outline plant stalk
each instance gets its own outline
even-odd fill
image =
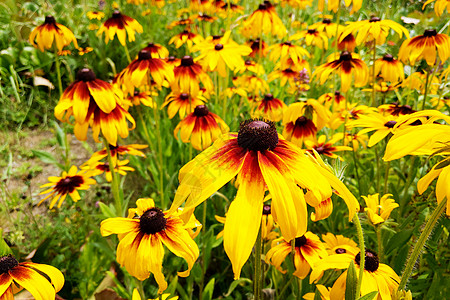
[[[365,248],[364,237],[362,227],[357,213],[356,212],[353,218],[353,221],[356,227],[357,231],[359,247],[360,247],[360,253],[359,274],[357,287],[356,292],[357,299],[358,298],[360,297],[362,281],[365,265]]]
[[[122,217],[122,199],[121,199],[119,186],[118,177],[115,171],[115,166],[114,166],[112,157],[111,152],[109,146],[109,142],[104,137],[104,141],[105,147],[107,151],[107,155],[108,163],[112,178],[111,185],[112,190],[115,204],[116,212],[118,216]]]
[[[255,246],[255,264],[254,285],[254,299],[257,300],[261,300],[261,288],[262,290],[261,283],[261,257],[262,243],[261,230],[261,226],[259,229],[258,235]]]

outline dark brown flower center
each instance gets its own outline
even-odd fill
[[[77,188],[81,186],[84,182],[83,177],[78,175],[74,175],[76,176],[69,176],[57,182],[54,189],[60,194],[67,194],[72,192]]]
[[[260,4],[258,8],[258,10],[266,10],[267,8],[267,6],[263,3],[264,4]]]
[[[222,38],[224,36],[220,35],[214,35],[212,36],[213,40],[217,40]]]
[[[393,61],[393,56],[391,54],[387,54],[383,56],[383,60],[388,61]]]
[[[183,100],[187,100],[189,98],[189,94],[187,93],[181,93],[180,95],[180,99]]]
[[[322,146],[319,146],[315,147],[316,152],[319,154],[323,154],[325,152],[325,148]]]
[[[154,234],[159,232],[165,229],[167,223],[167,219],[163,216],[165,216],[162,210],[158,208],[155,207],[148,210],[140,217],[140,228],[144,233],[149,234]]]
[[[375,272],[378,269],[379,265],[379,260],[377,255],[375,252],[366,249],[365,252],[365,264],[364,269],[371,272]],[[358,253],[355,258],[355,260],[356,264],[360,265],[360,261],[361,257],[360,258],[360,253]]]
[[[240,124],[240,129],[238,135],[237,141],[239,146],[245,149],[255,151],[273,150],[277,146],[278,142],[278,134],[275,127],[274,122],[257,119],[250,119],[245,121]]]
[[[169,56],[168,59],[168,61],[172,61],[171,62],[176,60],[176,57],[172,56]]]
[[[194,63],[193,58],[190,56],[187,55],[185,56],[181,59],[181,66],[192,66]]]
[[[145,51],[144,49],[140,51],[138,55],[138,60],[147,60],[152,58],[151,53],[150,51],[146,50]]]
[[[384,124],[385,127],[392,128],[396,125],[397,122],[392,120],[387,122]]]
[[[263,215],[267,215],[271,214],[271,205],[264,205],[263,208]]]
[[[291,46],[292,44],[292,42],[291,41],[287,41],[282,44],[284,45]]]
[[[221,43],[215,45],[215,50],[218,51],[222,50],[224,48],[223,44],[219,44]]]
[[[299,248],[305,245],[306,243],[307,245],[307,240],[305,236],[303,234],[303,236],[295,238],[295,247],[298,248]]]
[[[324,18],[322,22],[324,24],[331,24],[331,20],[328,18]]]
[[[0,257],[0,275],[1,275],[8,272],[10,270],[15,267],[19,264],[17,260],[11,255],[7,255],[7,256]]]
[[[337,248],[335,251],[336,254],[343,254],[347,252],[344,248]]]
[[[340,61],[349,61],[353,58],[352,57],[351,53],[347,51],[343,51],[340,56]]]
[[[423,33],[424,37],[430,37],[435,36],[437,35],[437,31],[434,29],[427,29],[426,31],[425,29],[424,35]]]
[[[120,18],[121,16],[121,15],[120,11],[116,10],[115,10],[112,15],[112,18]]]
[[[78,81],[82,81],[86,82],[95,80],[96,79],[96,75],[95,74],[91,69],[87,68],[82,68],[84,69],[80,69],[77,73],[77,75],[76,77]]]
[[[307,30],[308,34],[315,34],[316,33],[316,29],[309,29]]]
[[[149,42],[151,43],[148,43],[147,47],[151,48],[155,46],[153,42]]]
[[[55,24],[56,22],[54,17],[50,15],[48,16],[46,16],[45,19],[44,24]]]
[[[370,23],[374,22],[378,22],[382,20],[378,17],[373,16],[369,21]]]
[[[340,91],[335,91],[335,93],[334,93],[336,97],[339,97],[341,95]]]
[[[250,66],[248,65],[252,65],[252,61],[248,60],[246,60],[245,63],[245,65]]]
[[[274,99],[273,95],[269,93],[265,95],[264,98],[265,101],[270,101]]]
[[[194,111],[194,115],[198,117],[202,117],[208,115],[209,113],[209,111],[206,105],[199,105],[195,107]]]

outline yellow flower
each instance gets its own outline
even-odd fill
[[[35,28],[31,33],[29,37],[29,41],[34,47],[38,47],[43,53],[45,49],[51,49],[55,41],[57,51],[61,51],[66,46],[68,46],[72,41],[76,49],[78,46],[77,41],[73,33],[67,27],[56,22],[54,16],[46,16],[43,24]]]
[[[177,296],[169,298],[170,296],[170,294],[162,294],[160,298],[150,299],[153,300],[177,300],[180,298]],[[141,300],[140,294],[139,293],[137,289],[136,288],[133,290],[132,299],[133,300]]]
[[[208,74],[203,70],[201,65],[195,62],[191,56],[184,56],[181,60],[179,65],[174,68],[174,80],[172,84],[172,90],[180,90],[181,92],[188,93],[195,95],[199,93],[200,87],[200,82],[207,91],[212,92],[214,88],[212,81]]]
[[[325,32],[327,37],[330,38],[336,35],[337,27],[338,26],[336,23],[332,23],[331,19],[329,18],[333,16],[326,16],[328,17],[324,17],[322,21],[317,23],[315,23],[309,26],[309,29],[314,29],[318,31],[319,32]],[[339,29],[343,26],[339,25]]]
[[[327,49],[328,47],[328,38],[326,34],[322,32],[315,29],[310,28],[310,29],[303,31],[300,32],[291,36],[290,39],[292,40],[305,39],[305,42],[307,46],[311,45],[316,46],[320,49]]]
[[[90,11],[86,13],[87,17],[91,20],[94,19],[100,20],[106,15],[102,12],[94,11]]]
[[[427,72],[423,70],[421,71],[423,72],[415,72],[413,73],[405,79],[401,85],[402,87],[406,87],[410,89],[415,89],[419,91],[422,95],[424,93],[427,74]],[[440,81],[438,77],[434,75],[430,75],[432,76],[429,76],[428,90],[429,94],[437,95],[440,85]]]
[[[425,2],[422,8],[423,11],[425,7],[426,6],[431,3],[431,2],[436,1],[434,4],[434,8],[435,12],[438,17],[442,15],[445,9],[447,9],[447,12],[450,13],[450,0],[429,0]]]
[[[272,121],[277,122],[281,120],[284,112],[287,107],[285,103],[279,99],[275,98],[272,94],[266,94],[263,98],[257,105],[256,109],[253,114],[256,117],[262,117]]]
[[[302,58],[303,56],[310,57],[308,51],[301,47],[293,44],[289,41],[282,43],[273,45],[268,48],[268,51],[270,51],[269,59],[275,62],[280,60],[283,62],[287,61],[290,58],[294,62],[292,63],[297,64],[303,60]]]
[[[321,298],[319,299],[325,300],[329,300],[330,298],[330,290],[329,286],[328,288],[322,285],[318,284],[316,286],[317,291],[318,291]],[[306,293],[303,297],[303,299],[308,300],[315,300],[316,298],[316,293],[318,292],[312,292],[310,293]]]
[[[242,34],[247,37],[252,37],[254,38],[259,37],[263,34],[269,35],[276,35],[279,39],[285,36],[287,32],[286,28],[277,14],[274,7],[270,1],[264,1],[264,3],[259,5],[258,9],[253,12],[243,23]]]
[[[362,5],[363,0],[345,0],[344,3],[346,7],[349,7],[351,3],[352,5],[353,3],[352,8],[349,14],[352,14],[360,9]],[[332,11],[336,13],[340,5],[341,0],[327,0],[328,4],[327,8],[328,8],[329,11]],[[318,3],[318,7],[319,11],[324,11],[325,4],[325,0],[319,0]]]
[[[404,73],[403,64],[399,61],[393,58],[393,56],[389,54],[385,54],[383,58],[375,60],[375,76],[380,76],[386,81],[395,82],[399,82],[404,80]]]
[[[109,218],[103,221],[100,228],[102,236],[108,236],[112,234],[118,234],[119,242],[116,259],[121,266],[125,266],[126,270],[133,276],[142,281],[148,278],[152,272],[159,287],[158,293],[162,293],[167,287],[167,283],[162,272],[162,266],[164,254],[163,244],[172,252],[176,255],[185,259],[188,265],[188,270],[181,272],[177,272],[179,276],[184,277],[188,276],[199,254],[199,249],[187,230],[192,224],[184,224],[177,211],[173,212],[164,212],[155,206],[153,199],[149,198],[136,200],[137,207],[135,214],[132,218]]]
[[[379,193],[373,195],[363,196],[362,197],[365,201],[367,206],[365,209],[368,215],[371,222],[375,225],[386,221],[389,217],[392,210],[400,206],[394,200],[389,198],[393,195],[391,194],[385,194],[379,200]]]
[[[7,255],[3,256],[0,256],[0,299],[9,300],[14,299],[13,291],[19,290],[23,287],[30,292],[34,299],[39,300],[55,299],[56,292],[60,291],[64,284],[64,276],[59,270],[52,266],[30,262],[24,262],[20,263],[11,255]]]
[[[347,128],[364,127],[366,128],[359,131],[359,134],[369,133],[367,132],[375,131],[371,136],[369,140],[368,146],[371,147],[376,144],[391,133],[394,134],[394,127],[397,123],[397,117],[391,116],[393,115],[384,116],[378,113],[372,113],[368,115],[360,115],[359,119],[350,121],[346,125]]]
[[[205,104],[207,100],[203,96],[199,95],[182,92],[175,90],[170,93],[166,98],[162,106],[163,107],[167,106],[167,110],[169,118],[171,119],[175,116],[178,111],[179,117],[182,119],[187,115],[193,112],[197,106]]]
[[[133,144],[127,145],[119,145],[115,146],[111,145],[108,146],[111,154],[112,160],[114,162],[118,160],[120,155],[131,155],[135,156],[146,157],[144,153],[140,150],[148,147],[147,145]],[[107,157],[107,150],[108,149],[104,148],[92,154],[91,157],[84,165],[89,165],[93,163],[97,162]]]
[[[343,236],[344,235],[335,235],[331,233],[327,233],[321,236],[326,245],[327,250],[329,254],[329,255],[336,254],[351,253],[349,254],[356,255],[360,251],[356,243],[352,240]]]
[[[136,20],[132,18],[122,14],[116,9],[113,13],[112,17],[105,21],[97,33],[97,37],[98,36],[105,32],[105,42],[106,44],[113,39],[116,34],[120,43],[125,47],[126,41],[126,37],[128,34],[128,41],[132,43],[135,39],[135,32],[139,33],[143,33],[143,28]]]
[[[351,151],[353,148],[346,146],[335,146],[334,144],[342,140],[343,138],[343,133],[337,133],[332,136],[332,138],[327,141],[326,135],[321,135],[316,141],[310,140],[305,140],[304,143],[307,149],[310,151],[313,149],[319,154],[327,156],[331,158],[338,158],[343,161],[343,159],[333,152],[347,151]]]
[[[191,32],[187,30],[185,30],[180,33],[174,36],[170,39],[168,44],[174,44],[177,49],[181,47],[183,44],[187,44],[187,48],[190,50],[192,48],[193,44],[198,44],[204,41],[203,37],[197,34]]]

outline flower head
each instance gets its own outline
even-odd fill
[[[108,236],[112,234],[118,234],[120,241],[117,250],[117,261],[121,266],[125,266],[126,270],[133,276],[142,281],[149,277],[152,272],[159,286],[158,292],[161,294],[167,287],[167,283],[162,272],[162,266],[164,254],[163,244],[172,252],[176,255],[185,259],[188,265],[188,269],[183,272],[178,272],[178,275],[184,277],[188,276],[199,254],[198,246],[190,236],[188,230],[193,225],[189,223],[185,225],[178,215],[178,212],[164,212],[155,206],[153,199],[149,198],[136,200],[137,208],[134,210],[135,214],[132,218],[110,218],[102,221],[100,230],[103,236]]]
[[[311,45],[316,46],[320,49],[327,49],[328,47],[328,38],[326,34],[325,33],[312,28],[310,28],[310,29],[302,31],[291,36],[290,39],[293,40],[305,39],[306,46],[307,45]]]
[[[204,88],[209,91],[212,91],[214,87],[211,79],[207,73],[203,70],[201,65],[195,62],[191,56],[184,56],[181,60],[180,64],[174,68],[174,80],[172,84],[172,89],[180,89],[182,92],[194,94],[198,94],[200,87],[200,81]]]
[[[371,222],[375,225],[386,221],[389,217],[393,209],[399,207],[399,204],[395,203],[395,200],[390,198],[393,194],[384,194],[380,200],[378,192],[377,194],[365,196],[362,196],[365,201],[367,206],[365,210],[369,216]]]
[[[313,148],[318,154],[327,156],[331,158],[339,158],[342,160],[335,152],[346,151],[350,151],[353,149],[347,146],[335,145],[334,144],[343,139],[343,133],[335,133],[332,138],[327,140],[327,138],[325,135],[321,135],[316,141],[310,140],[305,140],[304,142],[306,147],[311,153]]]
[[[447,12],[450,13],[450,0],[427,0],[423,5],[422,10],[424,10],[427,5],[435,1],[436,1],[434,4],[434,9],[437,16],[440,17],[443,13],[446,8],[447,10]]]
[[[126,37],[128,34],[128,41],[132,43],[135,39],[135,32],[139,33],[143,33],[143,27],[134,19],[122,14],[117,10],[113,12],[112,17],[105,21],[97,33],[97,37],[103,33],[105,33],[105,42],[106,44],[113,39],[116,34],[120,43],[125,47],[126,41]]]
[[[375,76],[381,76],[384,80],[392,82],[399,82],[404,80],[404,75],[403,64],[399,61],[393,58],[393,56],[389,54],[385,54],[383,58],[375,60]]]
[[[149,52],[153,58],[165,58],[169,57],[169,52],[167,48],[159,44],[155,43],[148,43],[148,45],[144,48],[141,50],[145,50]]]
[[[30,262],[25,262],[19,263],[12,255],[0,256],[0,299],[14,299],[13,290],[15,290],[19,287],[28,290],[35,299],[38,300],[55,299],[56,293],[61,290],[64,284],[64,276],[59,270],[52,266]]]
[[[266,94],[258,104],[254,113],[255,117],[262,117],[269,120],[276,122],[280,121],[282,119],[284,111],[287,107],[285,103],[279,99],[274,97],[272,94]]]
[[[303,56],[309,57],[310,55],[307,50],[299,46],[293,44],[289,41],[278,44],[273,45],[268,48],[268,51],[270,51],[269,59],[275,62],[280,60],[283,62],[287,61],[290,58],[294,62],[292,63],[297,64],[302,61]]]
[[[37,46],[42,52],[46,49],[51,49],[54,42],[58,51],[62,51],[64,47],[69,45],[72,41],[76,49],[78,46],[77,41],[73,33],[67,27],[56,22],[54,16],[46,16],[43,24],[35,28],[31,33],[29,37],[30,43],[35,47]]]
[[[277,14],[274,7],[270,1],[264,1],[264,3],[260,4],[258,8],[244,21],[242,31],[243,35],[247,37],[252,37],[254,38],[259,37],[263,34],[268,34],[275,35],[281,38],[285,36],[287,32],[286,28]]]
[[[191,32],[187,30],[185,30],[180,33],[174,36],[170,39],[168,44],[175,44],[175,48],[180,48],[183,44],[187,44],[188,49],[192,48],[193,44],[198,44],[204,41],[203,37],[197,34]]]
[[[178,90],[174,90],[167,96],[162,106],[163,107],[167,106],[167,110],[169,118],[171,119],[178,113],[181,119],[182,119],[188,114],[192,113],[197,106],[202,105],[206,103],[206,99],[202,96],[198,94],[190,94],[186,92],[182,92]]]

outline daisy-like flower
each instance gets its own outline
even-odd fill
[[[143,33],[143,27],[134,19],[122,14],[117,10],[113,12],[112,17],[105,21],[97,33],[97,36],[99,36],[103,33],[105,33],[105,41],[106,45],[110,40],[113,40],[116,34],[120,43],[124,46],[126,45],[126,36],[128,36],[128,41],[131,42],[135,41],[135,32],[139,33]]]
[[[330,112],[321,104],[317,100],[313,99],[307,99],[309,100],[294,103],[290,104],[288,108],[285,112],[283,118],[283,124],[286,124],[290,122],[295,122],[299,117],[304,116],[313,121],[317,128],[317,130],[321,130],[328,122],[330,118]]]
[[[68,194],[74,202],[76,202],[81,199],[78,190],[87,190],[92,185],[96,183],[96,181],[90,177],[94,175],[92,173],[83,171],[78,172],[77,166],[72,166],[67,173],[65,170],[60,177],[54,176],[48,177],[49,182],[39,187],[42,188],[49,188],[38,195],[46,194],[50,193],[37,204],[39,205],[46,200],[50,198],[51,200],[49,207],[51,210],[57,202],[58,209],[66,198]]]
[[[176,255],[185,259],[188,265],[188,269],[183,272],[178,272],[179,276],[184,277],[188,276],[199,254],[199,248],[189,234],[187,229],[193,227],[191,223],[184,224],[180,218],[177,211],[173,212],[164,212],[155,206],[153,199],[148,198],[136,200],[135,216],[132,218],[110,218],[102,221],[100,229],[102,236],[108,236],[117,233],[120,241],[117,250],[117,261],[121,266],[125,266],[126,270],[133,276],[142,281],[148,278],[152,272],[159,287],[158,293],[162,293],[167,287],[167,283],[162,272],[162,266],[164,254],[163,244],[172,252]]]
[[[165,58],[169,57],[169,52],[167,48],[159,44],[155,43],[148,43],[148,45],[144,48],[141,50],[145,50],[149,52],[153,58]]]
[[[174,80],[172,84],[172,89],[176,89],[178,88],[183,92],[194,94],[198,94],[200,89],[200,82],[207,91],[213,91],[214,87],[211,79],[207,73],[203,70],[201,65],[195,62],[191,56],[184,56],[181,60],[180,65],[174,68]]]
[[[358,105],[358,103],[347,103],[347,105],[342,107],[338,107],[338,110],[333,113],[330,118],[328,125],[331,129],[337,129],[340,125],[344,124],[348,120],[358,120],[361,115],[373,113],[377,112],[376,108],[363,105]]]
[[[51,49],[54,43],[55,43],[57,51],[62,51],[63,48],[73,42],[74,46],[78,48],[77,40],[72,32],[65,26],[56,22],[54,16],[46,16],[43,24],[35,28],[30,34],[29,39],[30,43],[35,47],[39,48],[43,53],[45,49]]]
[[[129,105],[136,106],[143,105],[149,107],[154,108],[158,105],[157,104],[152,98],[152,93],[148,91],[140,92],[137,90],[135,90],[133,95],[129,95],[127,98],[128,102],[129,100]],[[128,110],[126,106],[124,104],[124,108]]]
[[[364,199],[367,206],[364,210],[366,211],[372,224],[376,225],[377,224],[382,223],[388,219],[393,209],[399,207],[399,204],[395,203],[395,200],[390,198],[393,194],[386,194],[379,198],[379,193],[373,195],[363,196],[361,197]]]
[[[145,88],[150,86],[149,78],[155,81],[156,85],[161,88],[166,80],[170,83],[174,81],[174,76],[172,68],[163,59],[153,58],[150,52],[146,50],[141,50],[138,55],[138,58],[134,60],[122,71],[122,75],[119,80],[119,82],[124,88],[127,93],[134,93],[134,88]]]
[[[403,64],[399,61],[393,58],[392,54],[385,54],[383,58],[375,60],[375,76],[380,76],[386,81],[395,82],[399,82],[404,80],[404,75]]]
[[[95,19],[100,20],[106,15],[102,12],[96,11],[90,11],[86,13],[87,17],[91,20]]]
[[[241,68],[245,63],[242,56],[247,56],[252,52],[251,48],[245,45],[239,45],[229,39],[231,32],[227,31],[223,37],[219,40],[217,44],[209,43],[208,42],[198,45],[191,50],[196,51],[200,50],[201,54],[196,59],[205,69],[212,72],[217,70],[220,76],[226,77],[226,67],[232,70]]]
[[[320,49],[327,49],[328,47],[328,39],[327,35],[323,32],[310,28],[310,29],[302,31],[291,36],[290,39],[293,40],[305,39],[305,41],[306,45],[310,46],[311,45],[316,46]]]
[[[437,16],[440,17],[443,13],[446,8],[447,10],[447,12],[450,13],[450,0],[429,0],[425,2],[422,8],[423,11],[427,5],[435,1],[436,1],[434,4],[434,9]]]
[[[427,76],[427,72],[423,70],[420,71],[422,72],[415,72],[413,73],[409,76],[402,82],[401,86],[406,87],[410,89],[414,89],[418,91],[422,94],[424,93],[425,89],[425,85]],[[436,95],[440,86],[440,81],[438,77],[434,75],[430,75],[428,79],[429,80],[428,87],[428,91],[431,95],[432,94]]]
[[[263,94],[269,91],[269,86],[266,80],[253,74],[254,75],[246,75],[240,76],[233,82],[239,87],[245,87],[247,91],[249,94],[258,95]]]
[[[406,63],[409,62],[413,66],[419,59],[425,59],[429,66],[433,66],[436,62],[437,55],[439,57],[441,62],[445,62],[450,56],[450,38],[448,35],[439,33],[434,29],[426,29],[423,35],[418,36],[405,40],[400,48],[398,56],[400,60]]]
[[[391,299],[391,293],[395,291],[398,287],[400,279],[393,269],[387,265],[380,263],[377,255],[375,252],[366,249],[365,254],[365,261],[364,270],[361,287],[361,295],[356,295],[359,297],[374,291],[378,292],[377,300],[387,299]],[[316,264],[314,268],[319,270],[336,269],[347,269],[351,261],[354,261],[356,270],[356,274],[359,274],[360,252],[355,256],[338,254],[330,256]],[[330,299],[344,299],[346,286],[347,270],[345,270],[335,282],[330,292]]]
[[[209,147],[221,134],[229,131],[229,128],[223,120],[217,115],[209,111],[205,105],[200,105],[195,107],[194,111],[181,121],[176,127],[174,131],[175,138],[178,138],[178,132],[180,132],[181,140],[185,143],[191,143],[194,148],[198,150],[203,150]]]
[[[352,240],[343,236],[344,235],[335,235],[331,233],[327,233],[323,235],[322,236],[322,240],[325,242],[327,251],[329,255],[338,254],[349,253],[353,255],[354,257],[360,251],[356,243]]]
[[[322,285],[318,284],[316,286],[317,291],[319,292],[320,298],[321,299],[325,300],[329,300],[330,298],[330,288],[328,288]],[[315,300],[316,298],[316,293],[318,292],[312,292],[308,293],[307,292],[304,296],[303,294],[303,299],[308,300]]]
[[[194,24],[194,20],[190,18],[185,18],[187,19],[181,19],[173,21],[167,26],[168,29],[172,29],[177,26],[179,26],[190,27],[188,26]]]
[[[400,105],[397,102],[395,103],[380,105],[378,109],[380,113],[389,114],[393,116],[407,115],[415,112],[417,112],[410,107],[412,106],[406,105]]]
[[[337,26],[339,26],[335,23],[332,23],[331,19],[328,17],[332,17],[330,16],[325,18],[320,22],[316,23],[309,26],[309,29],[314,29],[318,31],[319,32],[325,32],[328,38],[330,38],[336,35]]]
[[[249,72],[253,73],[257,75],[263,75],[265,72],[264,67],[261,65],[255,62],[250,60],[246,60],[244,66],[243,66],[240,68],[235,69],[235,73],[240,73]]]
[[[262,100],[258,103],[256,108],[253,114],[256,117],[262,117],[269,120],[276,122],[280,121],[282,119],[284,111],[287,107],[285,103],[279,99],[274,97],[273,95],[269,93],[264,96]]]
[[[342,33],[338,34],[339,38],[338,39],[338,43],[337,47],[339,51],[344,51],[353,52],[356,47],[356,40],[353,34],[349,34],[341,39],[342,35]]]
[[[167,110],[169,118],[172,119],[178,112],[181,119],[182,119],[188,114],[192,113],[197,106],[205,104],[207,100],[199,94],[191,94],[183,92],[177,91],[172,91],[166,98],[162,106],[163,107],[167,106]]]
[[[295,271],[293,275],[303,280],[309,273],[313,265],[328,255],[325,246],[320,240],[318,236],[308,231],[302,236],[295,238],[295,250],[294,259]],[[292,249],[291,242],[286,241],[283,237],[273,240],[271,248],[266,255],[266,262],[271,264],[284,275],[287,271],[282,269],[281,264],[290,253]]]
[[[210,147],[201,153],[180,170],[179,178],[180,182],[171,208],[172,212],[186,200],[185,211],[189,212],[228,182],[237,176],[238,192],[228,210],[224,231],[224,248],[232,263],[235,279],[239,278],[242,267],[249,257],[257,237],[261,222],[265,190],[269,189],[272,198],[271,205],[272,214],[286,240],[291,240],[306,233],[308,215],[303,192],[298,186],[311,191],[317,199],[328,199],[332,193],[332,187],[337,190],[349,207],[349,218],[353,216],[359,205],[356,199],[340,181],[328,170],[317,164],[300,149],[282,138],[277,132],[273,122],[251,119],[241,123],[239,133],[230,133],[221,137]]]
[[[265,57],[268,51],[267,44],[259,38],[255,38],[257,39],[251,39],[246,43],[252,50],[252,52],[248,55],[253,58],[254,58],[260,55],[261,55],[264,57]]]
[[[281,69],[275,70],[268,75],[268,82],[271,82],[279,78],[280,80],[280,86],[284,86],[289,82],[290,87],[295,87],[301,76],[301,71],[295,71],[291,68],[287,68],[285,69],[279,70]],[[307,69],[302,69],[305,70]]]
[[[243,23],[242,34],[247,37],[251,37],[254,38],[259,37],[263,34],[269,35],[274,35],[279,38],[283,38],[287,32],[286,28],[277,14],[274,7],[270,1],[264,1],[264,3],[260,4],[257,10],[254,11]]]
[[[186,44],[188,49],[190,50],[194,44],[198,44],[203,42],[204,41],[203,37],[197,34],[191,32],[187,30],[185,30],[180,33],[174,36],[170,39],[168,44],[174,44],[177,49],[181,47],[184,44]]]
[[[170,294],[163,294],[159,297],[161,298],[151,299],[148,300],[177,300],[180,298],[177,296],[169,298],[170,296]],[[138,290],[136,288],[133,290],[132,299],[130,300],[141,300],[141,298]]]
[[[346,7],[349,7],[351,3],[352,4],[352,8],[350,12],[350,14],[352,14],[357,11],[362,7],[362,0],[345,0],[344,3]],[[336,13],[340,5],[341,0],[327,0],[327,10]],[[325,4],[325,0],[319,0],[318,3],[318,7],[319,11],[324,11]]]
[[[56,293],[61,290],[64,284],[64,276],[59,270],[52,266],[30,262],[22,262],[20,263],[11,255],[0,256],[0,299],[10,300],[14,299],[13,291],[23,288],[29,291],[35,300],[40,300],[55,299]]]
[[[326,135],[321,135],[316,141],[312,140],[305,140],[304,143],[307,149],[312,153],[313,148],[318,154],[327,156],[331,158],[338,158],[342,160],[343,159],[334,152],[347,151],[351,151],[353,148],[346,146],[339,146],[333,145],[343,139],[343,133],[337,133],[332,136],[332,138],[327,141]]]
[[[287,4],[293,8],[304,9],[307,7],[312,5],[312,0],[281,0],[280,2],[283,7]]]
[[[310,57],[308,51],[301,47],[293,44],[289,41],[280,44],[276,44],[269,47],[267,51],[270,51],[269,59],[277,63],[280,59],[283,63],[290,58],[294,64],[297,64],[304,59],[302,59],[303,56]]]
[[[135,144],[123,145],[118,145],[114,146],[110,144],[108,147],[110,151],[113,162],[119,159],[119,155],[123,156],[126,155],[131,155],[135,156],[146,157],[144,153],[140,150],[149,147],[146,145]],[[108,149],[104,148],[92,154],[90,159],[85,163],[89,165],[92,163],[97,162],[107,157],[107,150]]]
[[[319,66],[315,71],[312,76],[313,79],[316,75],[322,85],[328,78],[331,73],[336,71],[339,72],[341,79],[341,89],[344,93],[348,91],[351,85],[352,77],[353,75],[354,79],[354,87],[362,87],[367,83],[369,74],[367,65],[360,59],[356,58],[353,58],[351,53],[347,51],[343,51],[340,55],[339,59],[329,62]]]
[[[304,116],[301,116],[288,122],[284,125],[283,136],[285,136],[287,140],[300,147],[303,145],[304,141],[309,139],[314,140],[316,136],[317,131],[318,131],[316,126],[312,120]]]
[[[338,110],[345,109],[346,101],[345,97],[339,92],[341,91],[335,91],[334,93],[330,93],[324,94],[318,98],[319,103],[324,104],[324,106],[328,109],[332,106]]]
[[[112,176],[110,168],[108,162],[96,161],[92,161],[90,160],[81,166],[81,169],[90,172],[96,176],[104,173],[107,181],[110,182],[112,181]],[[115,173],[124,176],[129,172],[135,171],[135,169],[131,167],[127,166],[130,160],[121,160],[117,159],[113,161],[114,169]]]
[[[367,132],[375,131],[371,136],[369,140],[368,145],[370,148],[376,144],[391,133],[394,134],[394,127],[397,123],[397,117],[391,116],[392,115],[384,116],[378,113],[372,113],[367,115],[362,115],[356,120],[349,121],[346,125],[347,128],[364,127],[365,129],[360,130],[359,134],[369,133]]]
[[[364,42],[375,41],[377,45],[381,45],[385,43],[387,35],[389,34],[391,29],[397,33],[400,38],[404,35],[409,39],[409,33],[407,29],[399,24],[391,20],[382,20],[378,17],[373,16],[371,19],[358,21],[351,23],[344,28],[340,37],[341,42],[347,35],[351,34],[356,35],[356,44],[359,45]]]
[[[344,144],[345,146],[349,145],[352,146],[353,151],[357,151],[360,147],[360,146],[365,149],[369,139],[367,135],[368,134],[350,133],[346,133],[345,136],[344,140]]]

